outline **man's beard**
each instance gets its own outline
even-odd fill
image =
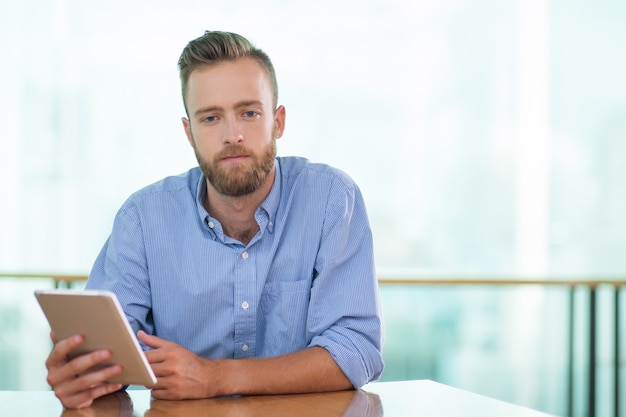
[[[212,163],[210,163],[199,155],[194,145],[194,150],[200,167],[210,184],[222,195],[233,197],[240,197],[254,192],[261,187],[274,166],[274,162],[276,155],[276,141],[272,140],[271,144],[268,145],[260,156],[255,155],[242,145],[231,145],[214,157]],[[222,167],[220,162],[223,158],[235,155],[246,155],[252,159],[252,166],[248,167],[244,164],[238,165],[234,165],[226,169]]]

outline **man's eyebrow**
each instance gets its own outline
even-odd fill
[[[263,102],[256,100],[243,100],[236,103],[233,107],[236,109],[244,107],[253,106],[263,106]],[[212,112],[217,111],[223,111],[223,107],[219,106],[209,106],[198,109],[194,113],[195,116],[199,116],[203,114]]]
[[[234,108],[238,108],[250,106],[254,105],[258,106],[262,106],[263,104],[261,101],[257,100],[244,100],[235,104]]]
[[[203,114],[222,110],[222,107],[218,106],[208,106],[206,107],[200,108],[194,112],[194,116],[199,116]]]

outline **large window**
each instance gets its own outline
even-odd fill
[[[279,154],[298,154],[341,167],[356,179],[365,193],[376,237],[378,264],[382,272],[398,268],[423,269],[429,272],[530,274],[567,273],[622,273],[626,268],[626,257],[619,256],[626,243],[625,196],[620,184],[626,169],[620,158],[624,153],[626,83],[621,79],[626,62],[618,47],[626,36],[621,24],[625,11],[614,2],[476,1],[409,2],[405,1],[320,2],[215,2],[185,1],[169,5],[162,2],[110,2],[100,5],[68,0],[31,0],[2,4],[1,23],[0,113],[2,196],[0,264],[4,270],[87,270],[108,232],[115,210],[131,191],[167,175],[181,172],[196,163],[179,121],[183,114],[176,68],[177,57],[187,41],[201,34],[205,28],[240,31],[266,50],[275,61],[281,89],[280,100],[288,109],[287,135],[279,141]]]

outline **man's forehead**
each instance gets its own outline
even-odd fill
[[[260,64],[251,58],[241,58],[233,61],[227,61],[201,67],[192,71],[189,78],[187,96],[190,101],[225,100],[233,102],[252,101],[265,102],[268,94],[270,98],[272,94],[269,78]]]
[[[222,82],[239,82],[247,80],[257,80],[262,79],[269,84],[270,82],[268,74],[259,62],[250,57],[244,57],[233,60],[223,61],[213,64],[209,64],[198,67],[191,72],[189,78],[189,82],[201,80],[204,82],[209,82],[213,81],[217,83]]]

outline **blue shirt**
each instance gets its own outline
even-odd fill
[[[381,351],[382,327],[378,287],[374,269],[372,236],[362,196],[354,182],[339,170],[296,157],[278,157],[275,162],[276,176],[271,191],[254,214],[260,229],[247,246],[225,235],[221,224],[206,211],[203,204],[206,194],[206,180],[200,169],[195,168],[180,176],[168,177],[133,194],[123,205],[116,216],[111,234],[97,258],[89,277],[87,288],[111,290],[116,294],[135,332],[140,329],[178,344],[205,358],[271,357],[319,345],[328,351],[356,389],[381,375],[383,368]]]

